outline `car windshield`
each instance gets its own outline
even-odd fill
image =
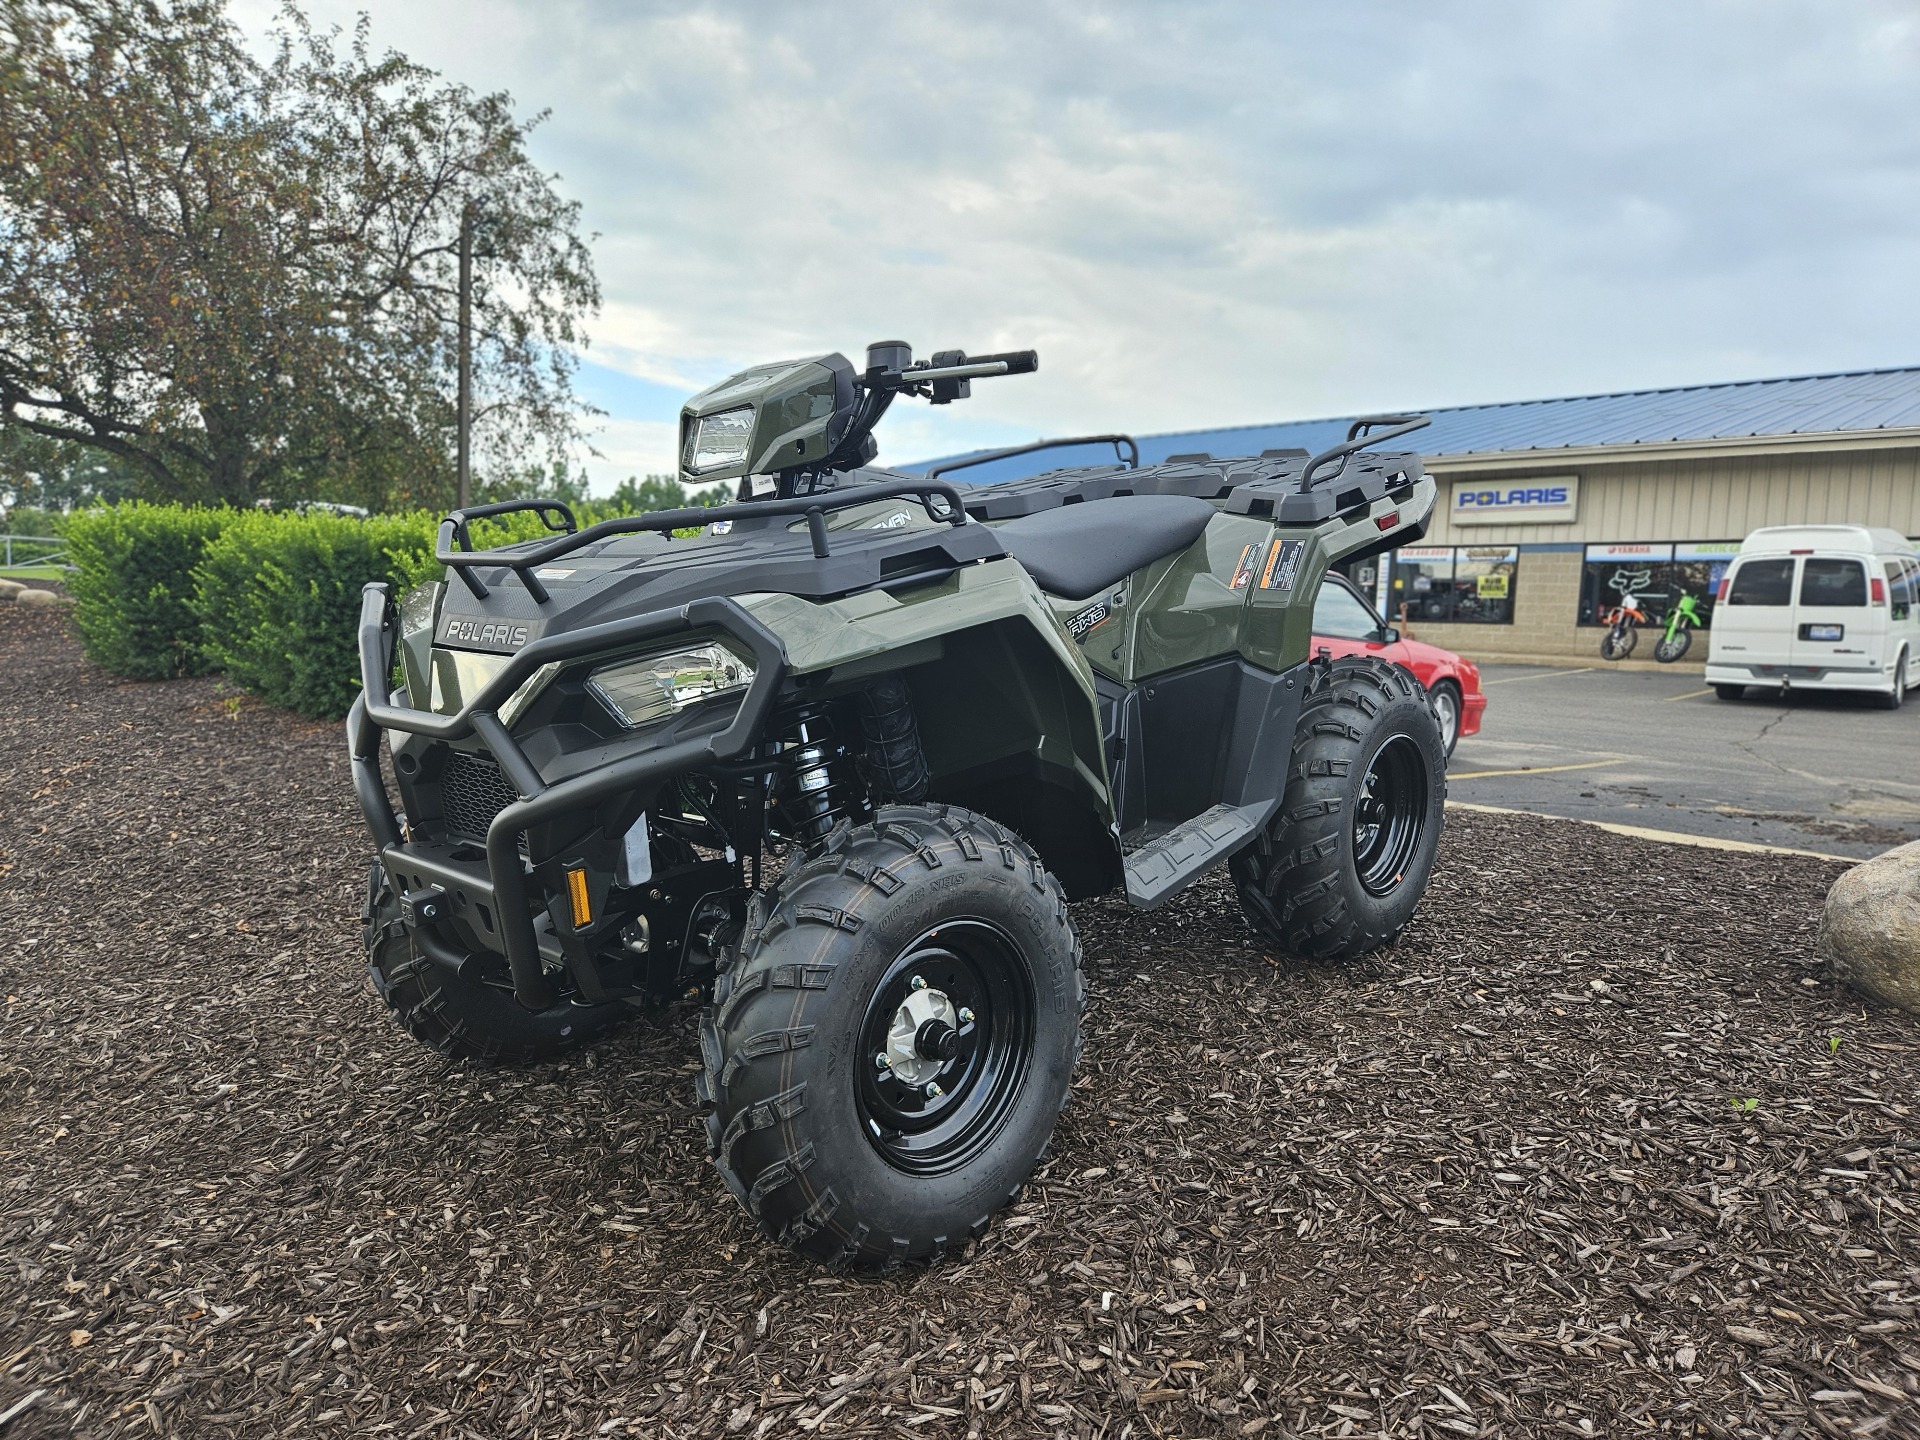
[[[1730,605],[1784,606],[1790,603],[1794,562],[1790,559],[1747,560],[1736,567],[1726,603]]]
[[[1805,561],[1800,588],[1800,604],[1804,606],[1845,607],[1858,607],[1867,605],[1867,590],[1864,567],[1859,561],[1847,559],[1810,558]]]
[[[1380,623],[1371,612],[1353,593],[1337,582],[1330,580],[1322,586],[1314,611],[1314,633],[1339,638],[1368,640],[1377,638]]]

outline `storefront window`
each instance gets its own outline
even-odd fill
[[[1702,618],[1702,627],[1710,627],[1714,605],[1720,583],[1739,548],[1738,541],[1717,542],[1683,542],[1675,544],[1671,583],[1680,590],[1692,595]]]
[[[1578,624],[1585,626],[1607,624],[1605,617],[1621,604],[1623,596],[1632,595],[1652,623],[1663,623],[1667,611],[1674,548],[1671,544],[1631,543],[1587,545],[1585,552],[1578,609]]]
[[[1456,622],[1512,624],[1519,547],[1463,546],[1455,549],[1453,584],[1453,618]]]
[[[1671,608],[1683,592],[1692,595],[1703,618],[1703,626],[1710,625],[1715,593],[1739,545],[1733,541],[1667,543],[1631,542],[1587,545],[1585,552],[1578,612],[1579,625],[1602,625],[1624,595],[1632,594],[1651,624],[1663,625]]]
[[[1452,618],[1453,602],[1454,552],[1451,546],[1407,546],[1394,552],[1389,591],[1389,616],[1397,623],[1402,620],[1446,621]]]

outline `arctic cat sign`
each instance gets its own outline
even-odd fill
[[[1577,518],[1578,476],[1554,476],[1512,481],[1456,481],[1452,482],[1450,517],[1454,525],[1531,524],[1571,523]]]

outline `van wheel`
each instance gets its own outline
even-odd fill
[[[1717,683],[1712,687],[1715,694],[1721,701],[1735,702],[1743,699],[1747,687],[1739,684]]]
[[[1882,708],[1893,710],[1899,709],[1903,703],[1906,692],[1906,679],[1909,662],[1908,652],[1902,651],[1895,664],[1892,688],[1887,694],[1878,697]]]

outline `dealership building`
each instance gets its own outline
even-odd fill
[[[1884,526],[1920,538],[1920,367],[1439,409],[1415,437],[1441,490],[1435,516],[1422,543],[1353,567],[1353,578],[1420,638],[1476,656],[1587,656],[1597,649],[1600,618],[1621,593],[1634,593],[1656,621],[1682,591],[1696,595],[1711,624],[1712,592],[1743,535],[1764,525],[1834,523]],[[1345,439],[1350,417],[1138,437],[1143,464],[1198,452],[1222,458],[1290,447],[1316,451]],[[1076,448],[1014,458],[953,473],[951,479],[981,483],[1099,459],[1106,451]]]

